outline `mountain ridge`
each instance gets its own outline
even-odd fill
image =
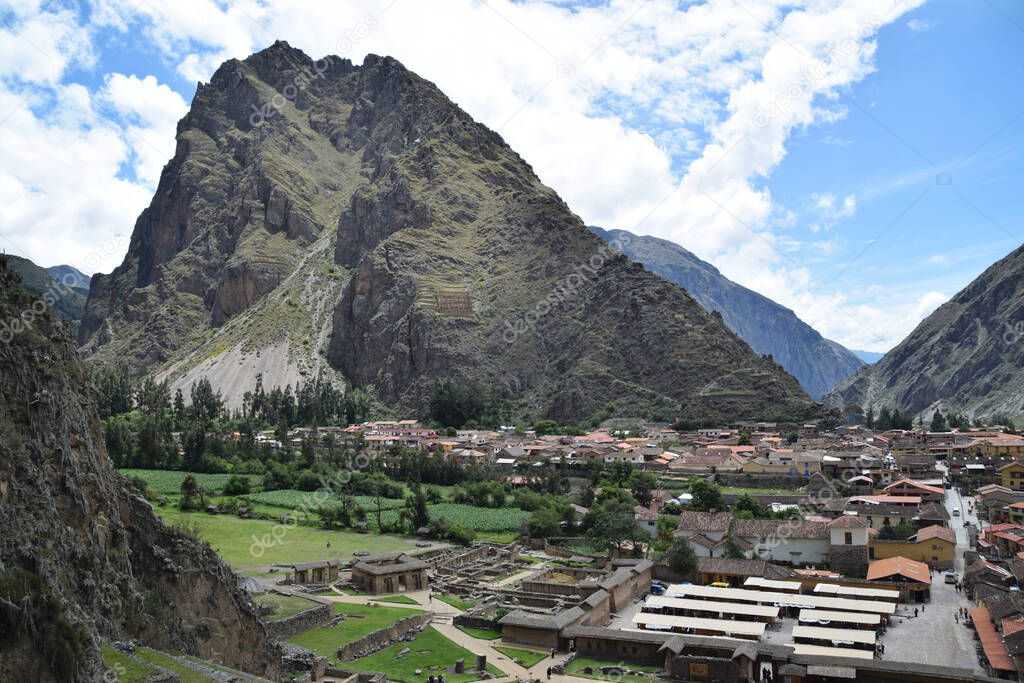
[[[368,55],[361,66],[331,56],[316,62],[281,41],[245,60],[229,60],[198,90],[191,109],[178,125],[178,149],[162,175],[153,203],[139,216],[124,263],[109,276],[94,276],[80,340],[84,351],[100,363],[126,358],[136,371],[156,371],[176,383],[203,371],[250,380],[268,348],[281,348],[275,366],[297,367],[296,377],[319,371],[372,390],[377,398],[398,410],[425,415],[436,382],[450,380],[502,400],[508,412],[570,421],[591,420],[610,409],[670,418],[679,414],[814,415],[819,409],[780,366],[758,355],[688,295],[607,248],[499,135],[474,121],[439,90],[392,58]],[[304,84],[290,100],[279,93],[302,77]],[[510,341],[507,329],[537,317]],[[555,295],[568,282],[575,284],[570,297]]]
[[[883,406],[930,418],[933,410],[954,411],[971,417],[1014,416],[1024,413],[1024,376],[1019,372],[1024,365],[1024,281],[1024,247],[1019,247],[988,268],[962,290],[928,316],[900,343],[875,364],[867,366],[824,397],[832,405],[865,411],[873,406],[876,413]]]
[[[799,381],[804,390],[813,398],[818,399],[856,371],[863,363],[856,355],[836,342],[829,340],[798,318],[793,311],[752,290],[729,280],[714,266],[674,242],[649,236],[636,235],[624,230],[611,230],[590,226],[593,231],[607,241],[621,243],[623,253],[645,265],[648,269],[683,288],[707,310],[719,312],[728,327],[751,345],[758,353],[770,355]]]

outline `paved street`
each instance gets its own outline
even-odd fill
[[[884,660],[916,662],[973,669],[979,673],[984,673],[976,655],[974,631],[955,619],[956,610],[960,607],[971,608],[971,604],[962,593],[958,593],[953,585],[945,583],[942,572],[932,574],[931,598],[922,611],[918,605],[918,617],[913,615],[915,605],[902,605],[882,641],[885,647]],[[947,489],[945,505],[951,515],[950,525],[956,535],[957,543],[954,567],[961,579],[963,575],[963,553],[969,549],[967,531],[963,525],[965,518],[977,524],[976,516],[967,512],[974,499],[960,496],[954,489]],[[960,508],[961,516],[952,516],[952,510]]]

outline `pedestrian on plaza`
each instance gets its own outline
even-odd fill
[[[918,615],[918,610],[915,606],[914,611],[914,617],[916,618]]]
[[[548,681],[549,680],[551,679],[552,670],[551,667],[548,667],[546,671]]]

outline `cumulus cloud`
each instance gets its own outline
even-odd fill
[[[244,0],[226,5],[213,0],[173,3],[97,0],[90,15],[91,28],[124,32],[152,46],[188,80],[206,80],[225,58],[241,58],[281,37],[315,57],[333,53],[359,62],[366,53],[390,54],[438,85],[469,113],[499,132],[588,223],[671,238],[716,264],[728,276],[792,307],[809,322],[817,321],[827,335],[848,343],[846,316],[836,311],[846,297],[818,286],[795,249],[819,253],[836,248],[834,241],[801,244],[778,232],[797,218],[774,201],[767,182],[786,154],[792,132],[846,116],[841,95],[873,71],[877,32],[919,6],[925,0],[746,0],[709,0],[681,5],[671,0],[620,0],[578,5],[538,0],[448,0],[442,5],[391,0],[355,0],[344,3],[305,3],[294,0]],[[25,111],[16,124],[32,133],[111,139],[100,193],[121,187],[117,211],[136,214],[172,148],[173,123],[185,108],[182,98],[147,74],[109,74],[100,92],[82,94],[59,82],[65,67],[47,67],[25,47],[17,58],[31,61],[36,79],[49,82],[67,103],[65,115],[39,118]],[[846,193],[820,209],[819,226],[853,215],[857,198]],[[28,35],[44,10],[28,9],[13,32]],[[83,18],[65,14],[48,17],[66,24],[65,36],[82,29]],[[130,229],[130,221],[123,215],[105,217],[108,232]],[[92,55],[87,39],[75,40],[84,46],[70,58],[85,62]],[[101,122],[84,123],[98,109],[106,114]]]

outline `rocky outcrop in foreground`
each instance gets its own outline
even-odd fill
[[[0,577],[0,681],[98,681],[104,674],[99,652],[100,639],[134,639],[157,648],[188,653],[261,675],[275,672],[275,664],[266,632],[230,570],[210,548],[182,531],[168,528],[156,518],[147,502],[130,489],[108,460],[93,397],[66,324],[26,292],[4,259],[0,258],[0,318],[7,326],[0,345]]]

